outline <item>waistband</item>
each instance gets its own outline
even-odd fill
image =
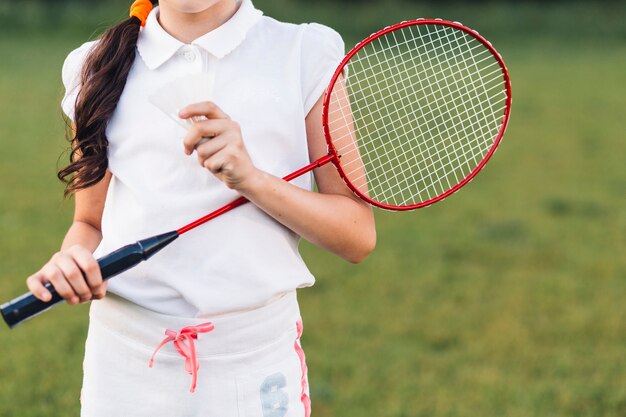
[[[284,294],[268,304],[256,309],[222,315],[214,317],[196,318],[180,317],[154,312],[110,292],[103,299],[92,301],[90,309],[90,320],[100,324],[122,337],[151,351],[163,340],[168,329],[177,332],[186,327],[212,323],[214,327],[210,332],[199,334],[195,344],[198,358],[252,351],[273,342],[290,331],[296,329],[296,322],[301,318],[295,290]],[[173,345],[169,343],[163,347],[159,354],[180,356]]]

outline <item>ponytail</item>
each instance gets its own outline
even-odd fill
[[[131,7],[130,18],[107,30],[85,60],[82,68],[80,91],[76,100],[74,112],[75,131],[71,143],[70,164],[58,172],[57,177],[66,184],[65,197],[96,184],[104,178],[108,165],[106,128],[124,89],[129,72],[135,59],[137,42],[140,29],[144,24],[152,6],[151,0],[137,0]]]

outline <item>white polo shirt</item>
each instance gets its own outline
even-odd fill
[[[165,84],[185,75],[209,72],[215,77],[214,101],[241,126],[245,144],[255,165],[261,169],[281,177],[309,163],[304,118],[322,94],[344,53],[344,46],[340,36],[330,28],[317,24],[288,24],[266,17],[247,0],[243,0],[236,14],[224,24],[187,45],[170,36],[158,23],[158,6],[151,12],[138,40],[137,55],[119,103],[107,129],[109,168],[113,175],[108,191],[102,221],[103,240],[94,254],[99,257],[136,240],[176,229],[237,198],[239,194],[229,189],[198,163],[196,156],[185,156],[181,143],[186,131],[150,103],[148,97]],[[314,284],[314,279],[298,253],[299,237],[253,205],[249,203],[183,235],[148,261],[110,280],[108,290],[147,308],[162,313],[190,317],[201,317],[249,309],[263,305],[282,293]],[[71,119],[83,60],[95,42],[89,42],[70,53],[63,66],[63,80],[67,90],[61,106]],[[308,191],[312,189],[312,175],[306,175],[292,182]]]

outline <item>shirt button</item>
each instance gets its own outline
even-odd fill
[[[194,52],[192,51],[185,51],[183,54],[184,59],[189,62],[193,62],[195,60],[196,56]]]

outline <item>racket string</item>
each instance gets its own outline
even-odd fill
[[[370,89],[374,92],[369,95],[363,95],[357,100],[352,102],[352,106],[359,108],[359,106],[361,101],[366,103],[373,101],[372,99],[378,94],[380,94],[380,90],[376,90]],[[447,68],[442,68],[442,71],[433,73],[424,79],[434,78],[444,73]],[[492,57],[485,49],[478,55],[487,54],[487,56],[480,61],[476,61],[479,63]],[[368,84],[368,87],[378,87],[382,81],[377,83],[372,84]],[[398,68],[391,67],[386,70],[389,71],[395,70]],[[492,65],[497,65],[497,62],[493,62]],[[355,77],[356,75],[352,73],[351,77]],[[421,93],[424,89],[416,91]],[[476,48],[480,47],[480,44],[475,47]],[[420,57],[415,57],[413,61],[418,58]],[[465,61],[469,62],[469,59]],[[459,75],[457,74],[451,74],[454,75]]]
[[[426,176],[418,176],[423,183],[428,184],[432,184],[432,182],[427,182],[426,180],[430,179],[440,170],[449,166],[452,167],[454,162],[460,162],[460,158],[468,155],[469,151],[467,151],[459,155],[454,159],[449,158],[449,153],[447,154],[449,162],[436,169],[436,165],[441,163],[441,159],[437,160],[430,155],[431,164],[420,170],[416,173],[420,174],[424,171],[426,171]],[[480,153],[472,154],[472,158],[465,158],[464,161],[470,168],[462,173],[465,175],[471,171],[471,166],[467,163],[470,161],[475,162],[476,158],[483,155],[485,148],[479,145],[485,145],[485,143],[479,143],[474,148],[470,148],[470,150],[480,149]],[[389,189],[382,186],[388,185],[388,181],[384,183],[379,181],[380,178],[376,177],[370,177],[371,181],[378,184],[370,189],[370,194],[379,187],[383,193]],[[395,176],[401,176],[405,178],[410,177],[406,173],[411,171],[415,168],[413,165],[409,165],[407,169],[402,170]],[[470,144],[481,139],[477,135],[474,139],[466,143]],[[375,199],[384,195],[375,193],[371,196]],[[356,181],[362,178],[360,175],[352,180]],[[346,174],[348,177],[356,171],[352,171]],[[445,187],[441,186],[441,192],[445,192]],[[434,180],[441,185],[441,179]],[[451,144],[446,147],[451,147],[455,145]],[[455,171],[444,171],[448,173]],[[459,164],[455,166],[459,169]],[[429,198],[433,197],[429,194],[428,194]],[[434,171],[430,169],[432,167]],[[501,111],[502,109],[497,110]]]
[[[426,90],[426,88],[432,87],[431,83],[420,90],[412,90],[415,95]],[[402,90],[399,90],[398,93],[404,93],[408,92],[408,90],[412,85]],[[406,100],[406,97],[400,97],[396,99],[396,102]],[[374,96],[372,95],[363,97],[365,100],[370,99]],[[490,74],[496,73],[500,73],[500,69],[497,69]],[[431,75],[431,77],[442,74],[440,72],[435,74]],[[497,63],[493,63],[493,64],[486,68],[488,68],[494,65],[497,65]],[[456,75],[460,74],[460,72],[451,74],[452,75]],[[356,107],[356,103],[352,103],[352,106]],[[454,93],[452,90],[448,95],[450,95]],[[494,80],[501,79],[499,76],[498,78],[494,78]],[[428,77],[423,80],[428,81],[429,77]],[[468,94],[472,92],[471,90],[468,90]],[[414,103],[409,103],[408,106],[412,105]],[[437,109],[438,108],[434,108],[433,111]],[[373,85],[380,86],[375,84]],[[342,111],[343,113],[343,108]],[[376,121],[372,122],[373,123]]]
[[[409,160],[411,156],[414,161],[417,161],[417,157],[415,154],[413,147],[409,146],[410,155],[405,159],[405,163],[409,164]],[[406,177],[398,183],[398,187],[401,187],[401,184],[405,184],[403,188],[408,189],[412,185]],[[412,135],[412,131],[405,129],[403,125],[401,126],[402,132],[402,136],[408,138]],[[407,83],[406,79],[402,76],[401,82],[405,90],[411,87],[411,83]],[[403,66],[404,73],[408,73],[408,69],[405,60],[400,60],[400,64]],[[406,111],[407,106],[406,105],[401,108],[405,116],[409,117],[409,112]],[[395,44],[398,44],[398,40],[395,32],[392,32]],[[419,186],[415,183],[416,190],[418,195],[422,195]],[[397,204],[395,193],[391,195],[394,203]],[[398,60],[394,55],[394,63],[396,63],[396,67],[398,67]],[[387,46],[390,48],[389,38],[385,38],[387,41]],[[396,112],[399,112],[394,101],[394,108],[396,108]],[[401,150],[406,151],[403,145]],[[400,203],[404,205],[404,200]],[[404,37],[404,41],[406,41],[406,37]],[[400,145],[402,141],[399,139]],[[420,150],[421,152],[421,145]]]
[[[420,45],[427,50],[423,53],[414,54],[415,49],[420,49],[416,42],[424,38],[423,36],[415,38],[415,36],[404,42],[396,44],[391,48],[399,49],[399,47],[413,43],[414,49],[409,49],[406,51],[395,55],[400,58],[406,55],[413,56],[415,59],[432,56],[432,52],[440,48],[441,48],[444,55],[449,51],[444,49],[444,45],[428,50],[427,47],[430,47],[434,42],[424,43]],[[361,61],[368,58],[370,54],[368,55],[365,48],[359,52],[364,52],[365,56],[361,57],[353,58],[350,63],[351,67],[356,64],[360,64],[363,71],[359,72],[353,72],[352,76],[356,77],[356,76],[367,73],[366,69],[371,72],[373,69],[371,65],[366,67],[362,65]],[[387,62],[380,62],[378,66],[387,70],[393,70],[394,68],[385,66]],[[477,43],[476,48],[479,48],[481,45]],[[371,43],[368,47],[372,47]]]
[[[416,155],[422,159],[417,159],[417,161],[430,161],[430,163],[417,170],[417,173],[421,175],[425,171],[428,173],[432,172],[431,168],[435,169],[437,164],[443,158],[438,159],[434,158],[434,154],[430,151],[436,150],[438,144],[435,143],[424,150],[418,145],[420,148],[420,152]],[[453,148],[457,145],[454,143],[450,143],[441,150],[448,151],[448,148]],[[349,177],[357,171],[353,170],[351,171],[347,171],[346,174]],[[408,170],[404,170],[398,173],[402,175],[406,174]],[[473,129],[471,133],[478,131],[480,127],[475,128],[477,129]],[[449,127],[445,132],[450,131],[454,127]],[[488,147],[490,143],[485,141],[484,144]],[[457,130],[454,135],[460,136]],[[411,165],[410,169],[414,169],[414,165]],[[498,109],[497,112],[500,112],[504,109]],[[471,171],[471,168],[465,172]],[[355,180],[360,179],[358,176]],[[371,179],[378,179],[375,177]],[[476,125],[475,122],[472,126]],[[456,125],[463,123],[461,122]]]
[[[421,177],[419,181],[423,182],[425,185],[430,184],[434,183],[427,181],[432,178],[438,171],[443,170],[448,167],[458,166],[457,162],[463,161],[466,163],[469,161],[473,161],[475,166],[477,162],[476,159],[483,156],[484,150],[481,143],[477,143],[475,147],[471,147],[466,151],[458,155],[453,159],[448,157],[448,163],[441,166],[433,171],[429,171],[428,175]],[[441,178],[437,177],[435,181],[439,183],[440,187],[440,194],[451,188],[449,182],[447,188],[441,184]],[[406,189],[400,189],[394,194],[406,191]],[[477,138],[467,143],[477,142]],[[443,171],[447,173],[455,171]],[[470,173],[471,169],[465,172]],[[466,158],[469,154],[470,158]],[[480,152],[473,152],[477,150]]]
[[[363,181],[363,187],[374,200],[400,205],[413,204],[440,194],[464,179],[489,149],[499,129],[498,114],[502,114],[504,107],[496,107],[507,97],[502,91],[490,96],[491,91],[503,86],[502,67],[489,71],[497,62],[485,47],[471,36],[459,30],[443,27],[430,30],[429,25],[416,25],[391,32],[359,51],[350,62],[351,70],[343,83],[347,86],[348,97],[331,97],[333,105],[329,111],[331,137],[348,123],[355,127],[337,139],[333,138],[333,143],[347,142],[346,146],[337,146],[345,174],[352,183]]]
[[[393,171],[389,170],[382,170],[382,174],[385,178],[385,182],[388,183],[393,177],[386,176],[388,173],[393,175]],[[369,102],[375,106],[376,106],[376,110],[380,115],[384,110],[384,106],[381,112],[378,100],[373,100]],[[365,56],[367,60],[370,67],[372,66],[371,62],[371,58],[369,54],[366,54]],[[367,132],[367,137],[370,137],[372,133],[370,133],[367,126],[361,127],[358,129],[364,128]],[[361,119],[353,119],[353,125],[358,126]],[[376,154],[375,159],[380,160],[381,158],[377,151],[374,147],[374,153]],[[367,87],[371,89],[371,85],[369,83],[369,78],[363,78],[363,81],[367,81]],[[391,133],[387,131],[387,125],[383,125],[384,130],[385,128],[385,133]],[[357,181],[361,180],[364,176],[361,176],[356,179]],[[349,91],[353,89],[348,82]],[[357,78],[359,86],[362,81]],[[365,181],[368,183],[368,190],[370,190],[369,181]],[[355,76],[347,78],[351,80],[355,78]],[[362,161],[363,155],[361,152],[360,158]],[[394,201],[394,205],[398,203]],[[371,110],[368,107],[367,110]],[[370,152],[366,153],[369,155]]]
[[[429,112],[422,115],[425,116],[441,108],[441,106],[439,106],[434,108]],[[377,120],[373,120],[370,124],[376,124]],[[341,109],[342,114],[346,114],[343,108],[341,108]],[[355,122],[356,123],[360,122],[360,119],[356,119]],[[468,90],[467,90],[467,94],[468,94],[472,91]],[[393,116],[393,113],[390,113],[389,116]],[[368,125],[364,125],[365,128],[369,127]],[[401,98],[397,100],[396,101],[399,101],[403,99]],[[499,71],[495,70],[494,73]],[[453,93],[449,93],[448,95],[449,95]],[[406,111],[404,112],[408,115]],[[395,104],[395,102],[391,103]],[[343,126],[343,122],[341,122],[342,124]],[[421,91],[424,89],[420,90]]]
[[[447,129],[438,133],[446,133],[464,123],[471,120],[473,114],[469,114],[469,110],[473,110],[488,100],[483,100],[470,108],[465,110],[468,114],[467,118],[459,120],[456,124],[449,126]],[[433,160],[431,151],[435,150],[440,145],[436,142],[432,142],[432,145],[426,148],[425,151],[428,152],[428,157]],[[375,151],[381,150],[389,144],[381,141],[380,142],[377,148],[374,148]],[[441,123],[431,128],[426,132],[420,131],[422,135],[426,133],[431,133],[434,128],[445,124],[446,123]],[[418,146],[422,152],[416,155],[423,159],[426,156],[424,150],[422,150],[418,141]],[[500,113],[505,109],[503,107],[494,111],[494,114]],[[348,155],[355,150],[351,150],[345,153],[339,152],[339,155]],[[371,155],[371,151],[361,154],[362,157]],[[345,174],[350,177],[355,171],[350,171]],[[423,168],[427,170],[436,163],[436,162]],[[474,123],[471,125],[477,124],[480,120]],[[398,148],[391,149],[395,151],[399,149]],[[446,147],[455,146],[451,144]],[[417,171],[420,173],[424,169]],[[405,125],[410,124],[408,121]],[[361,179],[359,177],[354,179]]]
[[[439,98],[442,104],[434,109],[430,109],[432,110],[428,113],[433,113],[435,110],[440,109],[442,105],[446,107],[446,113],[449,114],[450,112],[449,103],[443,100],[447,98],[447,95],[443,95],[445,96]],[[432,177],[438,171],[435,166],[435,161],[433,160],[431,155],[432,166],[434,170],[432,171],[430,170],[430,166],[426,168],[428,174],[426,178]],[[437,135],[441,140],[442,144],[445,140],[445,137],[442,137],[442,133],[439,128],[440,124],[438,124],[434,126],[437,131]],[[441,68],[445,68],[440,58],[439,54],[433,58],[437,61],[437,65]],[[432,135],[428,136],[433,145],[435,149],[437,145],[434,138]],[[458,85],[456,77],[452,78],[451,76],[442,78],[445,82],[450,78]],[[444,184],[443,186],[440,176],[436,179],[441,189],[444,189]],[[448,88],[449,92],[448,96],[453,93],[453,90],[449,88],[450,83],[446,83],[445,88]],[[426,30],[428,36],[432,41],[432,35],[427,25]],[[454,54],[451,56],[455,58],[455,64],[457,64],[457,68],[461,70],[458,64],[458,60],[456,60],[457,54]],[[449,36],[452,31],[447,31],[445,35],[445,39],[449,41]],[[446,181],[449,189],[451,187],[449,178],[444,175]],[[446,148],[444,148],[445,156],[450,160],[449,154]],[[456,46],[460,51],[461,46],[457,41]],[[436,149],[437,156],[440,157],[439,153],[439,149]],[[466,102],[462,102],[463,107],[466,108],[465,103]],[[426,183],[426,179],[422,178],[422,182]],[[471,48],[465,52],[471,52]],[[453,171],[454,175],[456,177],[456,171]],[[450,144],[454,144],[452,140]],[[441,92],[444,89],[440,89]],[[461,93],[461,98],[463,95]],[[446,131],[450,129],[449,127]],[[454,51],[454,47],[452,50]]]
[[[439,110],[444,106],[442,105],[441,105],[437,107],[430,110],[432,111],[422,113],[421,116],[425,116],[426,115],[431,114],[437,110]],[[464,113],[475,108],[480,105],[488,101],[489,98],[475,104],[472,108],[466,109],[466,111],[462,113]],[[361,127],[366,128],[370,125],[375,125],[377,121],[373,121],[367,125],[364,125]],[[409,114],[405,112],[405,116],[401,117],[400,120],[402,120],[406,115],[407,119],[409,116],[413,116],[416,114]],[[500,87],[499,85],[496,85],[492,87],[488,90],[491,90],[495,88]],[[431,129],[425,132],[422,131],[422,133],[429,133],[432,131],[432,127]],[[352,135],[347,135],[341,136],[338,138],[344,138]],[[438,125],[434,126],[436,127],[446,123],[445,122],[443,123],[439,123]],[[393,112],[388,114],[391,116],[393,115],[397,112]],[[470,99],[475,99],[475,96],[469,96]],[[386,144],[382,143],[380,145],[381,147],[385,145]],[[403,126],[409,123],[403,123],[402,128]],[[468,94],[472,93],[469,90],[467,94]],[[468,102],[467,101],[462,103],[464,104]],[[461,122],[464,121],[463,119]],[[503,107],[502,110],[504,109]],[[356,122],[359,120],[355,121]]]
[[[478,66],[473,55],[471,57],[474,62],[474,67],[476,68],[479,79],[483,88],[484,94],[487,94],[487,92],[483,77],[482,73],[479,71],[478,70]],[[484,107],[483,110],[483,116],[485,116],[484,111]],[[494,121],[498,122],[497,121],[494,116]]]
[[[436,107],[433,107],[430,111],[421,113],[420,114],[423,118],[428,115],[435,113],[436,111],[441,109],[445,104],[443,104]],[[467,94],[470,101],[476,98],[476,96],[471,96],[472,92],[472,91],[467,89],[466,93],[462,94],[460,97]],[[376,125],[376,120],[373,121],[367,124],[361,125],[361,127],[365,129],[370,126],[372,125]],[[487,91],[491,91],[495,88],[502,87],[499,85],[495,85],[488,89]],[[404,115],[401,119],[405,117],[413,116],[416,114],[409,114],[405,112],[405,116]],[[393,112],[389,113],[388,112],[388,116],[393,116],[397,113],[400,113],[396,111]],[[343,127],[343,122],[336,122],[334,123],[329,123],[329,127],[333,124],[340,123]],[[340,109],[343,111],[341,111],[342,115],[346,115],[344,109]],[[488,100],[484,100],[482,101],[477,104],[481,104],[487,101]],[[491,73],[498,73],[501,71],[497,70],[493,72]],[[355,122],[362,120],[363,119],[356,119]],[[409,106],[406,106],[401,109],[404,109]],[[345,136],[341,137],[338,138],[345,138]],[[468,102],[466,102],[461,103],[464,104]],[[419,109],[421,110],[421,106]],[[495,77],[494,80],[496,80]],[[392,104],[394,103],[393,101]]]

